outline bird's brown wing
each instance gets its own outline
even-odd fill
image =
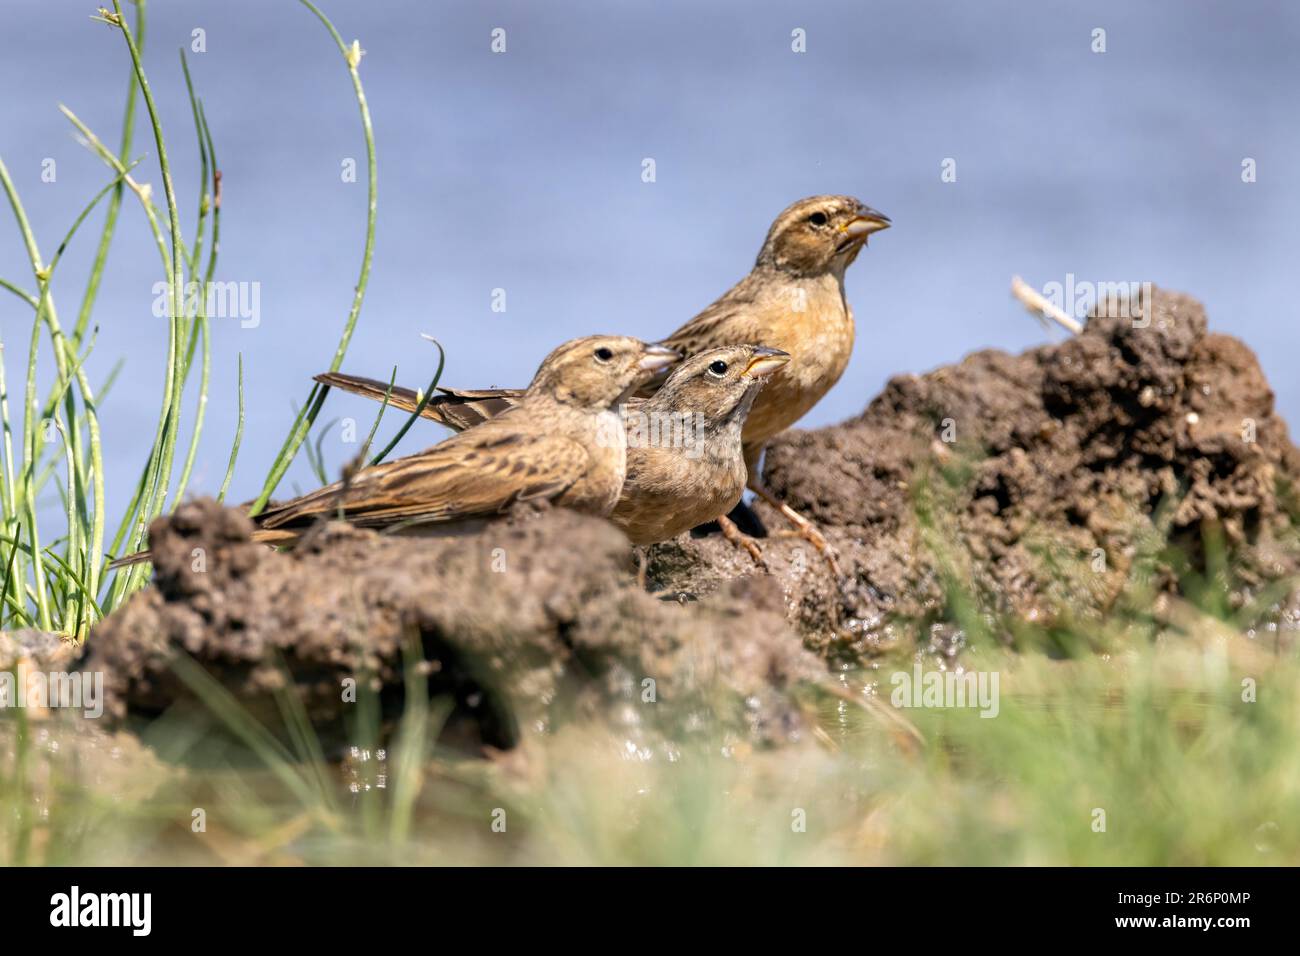
[[[439,387],[438,393],[431,397],[421,412],[422,417],[436,421],[456,431],[463,431],[485,421],[518,404],[525,392],[516,389],[459,390]],[[419,405],[420,397],[414,390],[393,386],[390,393],[388,383],[366,377],[332,372],[315,375],[315,380],[323,384],[379,401],[388,393],[388,405],[413,413]]]
[[[709,349],[722,346],[761,343],[765,337],[756,316],[756,297],[751,274],[659,343],[680,352],[684,359]],[[673,370],[669,369],[662,372],[639,390],[637,395],[644,398],[655,393]]]
[[[346,486],[336,483],[268,510],[255,519],[263,530],[297,528],[321,515],[340,513],[358,527],[383,527],[401,523],[432,523],[500,513],[516,500],[554,499],[582,478],[590,465],[587,449],[572,439],[543,432],[522,432],[508,416],[455,436],[423,452],[362,471]]]
[[[524,395],[524,390],[511,389],[459,390],[439,387],[440,394],[433,397],[426,408],[426,417],[430,408],[434,409],[439,421],[458,431],[474,427],[517,406]]]
[[[758,303],[751,274],[665,339],[660,343],[681,352],[685,358],[710,348],[758,342],[754,337],[762,333],[755,316],[755,310]]]

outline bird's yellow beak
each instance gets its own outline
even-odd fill
[[[760,378],[765,376],[788,363],[791,355],[783,351],[766,347],[757,347],[746,368],[746,374],[751,377]]]
[[[892,224],[890,219],[882,214],[870,209],[863,208],[856,217],[842,227],[841,231],[850,239],[864,239],[871,234],[889,228]]]
[[[681,356],[677,351],[658,344],[650,344],[645,347],[644,355],[639,364],[639,369],[650,372],[656,372],[673,364],[680,360]]]

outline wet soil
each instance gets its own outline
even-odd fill
[[[85,667],[104,671],[112,718],[153,718],[192,695],[171,657],[178,650],[196,660],[258,720],[275,723],[278,691],[292,681],[316,730],[341,740],[356,703],[369,692],[387,719],[401,715],[404,691],[404,659],[418,660],[429,694],[454,700],[447,738],[471,746],[512,747],[526,734],[545,732],[558,722],[600,710],[633,727],[655,716],[656,705],[671,700],[675,714],[690,714],[692,700],[730,710],[757,740],[783,741],[801,736],[800,706],[788,692],[797,684],[823,681],[824,669],[787,623],[779,592],[769,580],[742,580],[719,590],[708,603],[680,604],[657,599],[637,586],[631,547],[612,524],[561,510],[519,509],[496,527],[464,538],[395,538],[331,522],[306,546],[284,554],[248,540],[252,525],[241,514],[197,500],[154,526],[155,582],[91,635]]]
[[[178,652],[192,657],[244,707],[268,721],[280,714],[279,692],[292,683],[318,731],[342,733],[359,695],[371,694],[385,718],[396,719],[406,692],[404,659],[417,660],[427,693],[455,702],[444,737],[470,747],[504,748],[592,713],[633,728],[670,721],[676,735],[711,719],[729,720],[761,744],[808,738],[808,714],[838,668],[857,666],[890,651],[957,657],[970,635],[954,621],[956,597],[968,594],[996,639],[1012,641],[1015,620],[1042,624],[1105,615],[1142,565],[1154,594],[1178,594],[1190,575],[1205,575],[1220,547],[1233,571],[1223,582],[1238,610],[1298,572],[1295,489],[1300,463],[1254,355],[1236,338],[1207,332],[1204,309],[1188,296],[1156,290],[1145,328],[1126,318],[1092,317],[1082,335],[1017,355],[985,350],[927,374],[897,376],[860,416],[832,428],[787,433],[770,446],[764,467],[770,488],[822,527],[848,578],[837,582],[808,541],[782,534],[783,520],[763,504],[765,571],[717,535],[685,536],[645,551],[650,594],[637,583],[635,551],[611,524],[560,510],[520,510],[485,531],[454,539],[393,538],[331,522],[305,546],[286,554],[250,542],[247,519],[210,501],[189,502],[151,528],[156,580],[92,633],[83,666],[104,671],[112,719],[137,724],[194,704],[194,690],[173,664]],[[1300,622],[1300,605],[1284,591],[1260,613]]]
[[[796,628],[825,656],[852,660],[927,638],[945,653],[963,638],[949,627],[953,586],[972,594],[991,616],[1049,626],[1056,620],[1103,615],[1133,579],[1136,561],[1151,557],[1156,593],[1178,593],[1186,574],[1204,572],[1207,541],[1221,542],[1234,579],[1224,583],[1236,608],[1247,607],[1269,584],[1300,572],[1295,539],[1300,455],[1274,410],[1272,393],[1250,348],[1231,336],[1207,332],[1205,310],[1190,296],[1156,289],[1143,328],[1124,318],[1091,317],[1081,335],[1016,355],[988,349],[924,375],[895,376],[859,417],[827,429],[788,432],[769,446],[764,471],[769,488],[824,529],[852,582],[841,597],[830,587],[818,556],[803,539],[769,539],[766,558],[787,594]],[[661,582],[701,591],[744,571],[726,544],[707,538],[657,545],[651,561],[652,575]],[[1299,604],[1273,601],[1261,612],[1294,622]],[[758,509],[769,529],[783,529],[784,521],[761,503]],[[1190,567],[1179,569],[1167,550],[1186,557]]]

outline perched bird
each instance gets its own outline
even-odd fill
[[[546,357],[527,390],[510,411],[420,453],[360,471],[345,488],[340,482],[272,508],[257,517],[261,539],[275,541],[282,534],[294,535],[320,515],[338,512],[352,524],[367,527],[438,523],[498,514],[515,501],[547,499],[558,505],[601,516],[609,515],[618,501],[626,472],[626,438],[615,407],[631,392],[679,357],[673,350],[628,337],[596,336],[568,341]]]
[[[541,500],[595,515],[607,516],[618,502],[626,471],[626,434],[615,407],[648,379],[679,357],[672,350],[628,337],[596,336],[569,341],[549,354],[514,408],[478,428],[454,436],[415,455],[361,470],[349,479],[274,506],[253,518],[258,526],[253,539],[275,544],[293,542],[324,516],[339,515],[355,525],[395,530],[448,524],[498,515],[516,501]],[[122,560],[126,564],[149,558],[146,552]]]
[[[841,377],[849,361],[855,338],[854,318],[844,292],[844,275],[872,233],[888,228],[891,220],[851,196],[816,196],[797,201],[782,212],[772,224],[751,272],[721,297],[661,342],[688,356],[709,348],[742,341],[757,341],[789,353],[789,363],[775,373],[756,399],[742,434],[749,488],[783,514],[827,559],[838,578],[840,571],[826,540],[812,523],[780,500],[762,483],[759,463],[767,442],[807,413]]]
[[[760,346],[738,345],[703,351],[676,367],[652,396],[625,404],[621,412],[627,436],[626,476],[618,502],[609,517],[637,545],[669,540],[687,530],[725,515],[741,498],[748,480],[742,445],[742,426],[767,378],[790,360],[785,352]],[[460,430],[486,422],[484,401],[498,402],[497,413],[519,399],[518,394],[448,392],[433,396],[421,409],[422,416]],[[379,400],[387,396],[389,404],[411,412],[420,407],[421,394],[374,380],[334,372],[316,376],[319,382]]]
[[[725,515],[741,500],[748,475],[743,455],[742,434],[747,418],[769,379],[791,359],[786,352],[762,346],[736,345],[702,351],[683,362],[650,398],[626,406],[623,415],[628,437],[627,473],[620,498],[610,517],[637,545],[668,540],[692,528]]]
[[[873,233],[890,227],[890,219],[851,196],[824,195],[803,199],[786,208],[772,223],[752,270],[742,280],[661,343],[688,357],[716,347],[756,342],[789,353],[789,362],[775,371],[755,400],[742,433],[748,487],[784,515],[825,557],[839,577],[838,564],[824,537],[811,522],[779,499],[761,482],[760,460],[767,442],[810,410],[841,377],[850,360],[855,334],[853,314],[844,295],[844,274]],[[437,418],[459,430],[479,424],[519,401],[523,392],[509,389],[462,391],[443,389]],[[317,380],[382,398],[386,384],[327,374]],[[759,554],[758,547],[725,518],[722,523],[727,536]],[[662,377],[645,388],[649,394],[662,383]]]

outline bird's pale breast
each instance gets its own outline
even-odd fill
[[[617,412],[606,410],[594,416],[586,415],[564,423],[559,427],[575,430],[575,435],[588,451],[591,463],[583,477],[558,499],[564,506],[603,516],[609,515],[618,501],[625,478],[627,463],[626,434],[623,423]]]
[[[687,454],[682,448],[629,448],[627,480],[611,518],[628,536],[634,544],[647,544],[666,540],[729,511],[740,499],[745,487],[746,470],[733,435],[730,446],[718,443],[698,456]]]
[[[785,313],[762,323],[762,344],[788,352],[792,356],[788,364],[774,372],[758,396],[744,427],[743,440],[746,445],[761,444],[792,425],[811,409],[842,376],[851,356],[854,340],[854,324],[851,311],[846,306],[839,283],[832,280],[818,283],[809,290],[802,311],[789,308],[788,300],[784,303]]]

